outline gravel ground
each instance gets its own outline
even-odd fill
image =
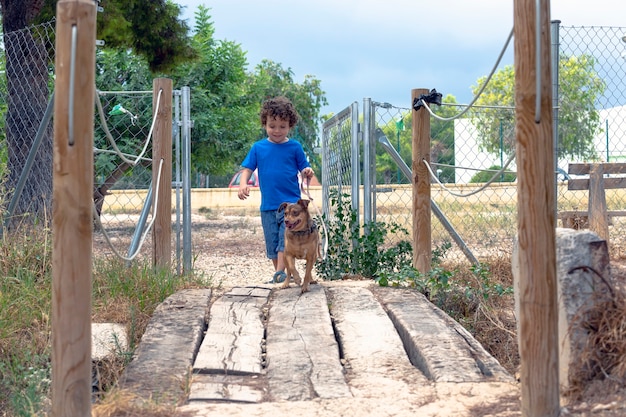
[[[192,213],[192,238],[193,270],[211,280],[210,284],[219,292],[232,287],[265,284],[272,279],[274,272],[272,261],[265,256],[265,246],[260,218],[258,215],[243,216],[239,215],[205,215]],[[110,243],[102,232],[94,232],[94,251],[113,256],[115,251],[126,256],[139,215],[119,215],[114,218],[103,218],[102,222]],[[140,250],[139,258],[150,259],[152,244],[150,232]],[[304,261],[297,260],[298,269],[304,271]]]

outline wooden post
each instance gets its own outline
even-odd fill
[[[413,265],[420,273],[427,274],[431,268],[431,201],[430,174],[424,162],[430,164],[430,115],[427,109],[422,108],[418,110],[413,110],[412,119],[412,162],[413,184],[413,208],[412,212],[414,252],[413,257]],[[423,94],[429,94],[429,89],[413,89],[411,104]]]
[[[60,0],[57,4],[56,37],[54,125],[53,202],[52,228],[53,234],[52,265],[52,379],[51,386],[52,404],[51,415],[56,417],[91,416],[91,326],[93,191],[93,144],[95,76],[96,6],[94,0]]]
[[[602,239],[609,242],[609,232],[607,206],[603,181],[604,171],[603,164],[591,164],[589,172],[589,199],[588,203],[589,225],[589,229],[596,233]]]
[[[172,79],[158,78],[153,81],[153,110],[157,115],[153,131],[154,137],[152,158],[153,164],[152,175],[153,191],[153,213],[155,220],[153,227],[153,264],[159,267],[170,268],[172,251],[171,244],[171,209],[172,173]]]
[[[522,416],[537,417],[557,417],[560,411],[559,396],[556,276],[554,158],[553,153],[551,61],[550,56],[550,15],[549,0],[540,0],[541,30],[540,48],[541,54],[540,83],[541,110],[539,123],[535,122],[536,74],[536,0],[515,0],[514,9],[515,53],[515,92],[518,183],[519,296],[520,304],[519,331],[519,347],[521,362]]]

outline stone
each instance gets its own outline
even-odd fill
[[[582,231],[565,228],[556,228],[556,262],[558,317],[559,380],[563,391],[570,385],[570,377],[580,366],[580,355],[586,343],[588,335],[586,331],[576,325],[583,317],[586,310],[592,307],[598,296],[607,292],[610,278],[609,257],[607,243],[596,234],[588,230]],[[512,268],[515,290],[515,305],[516,317],[519,317],[520,308],[519,303],[519,277],[518,250],[517,242],[515,242],[512,260]]]

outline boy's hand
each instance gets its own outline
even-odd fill
[[[314,172],[312,168],[308,167],[302,170],[302,175],[305,177],[310,179],[311,178],[314,176]]]
[[[245,200],[249,195],[249,187],[247,184],[243,184],[239,186],[238,193],[238,198],[241,200]]]

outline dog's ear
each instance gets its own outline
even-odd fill
[[[297,203],[306,209],[308,209],[308,204],[309,206],[310,201],[305,199],[299,199]]]
[[[287,202],[283,202],[279,207],[278,209],[279,213],[280,211],[284,211],[285,209],[288,205],[288,203]]]

